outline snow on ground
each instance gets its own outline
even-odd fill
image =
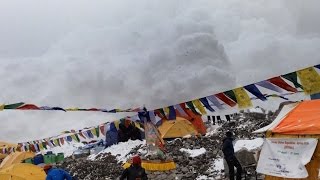
[[[210,136],[216,134],[219,127],[222,127],[218,125],[212,125],[208,127],[207,130],[206,136]]]
[[[214,162],[214,170],[219,171],[223,170],[224,168],[223,162],[223,158],[218,158],[220,159],[216,159]]]
[[[207,180],[208,178],[208,176],[204,175],[200,175],[202,176],[198,176],[196,180]]]
[[[249,150],[249,151],[252,150],[259,148],[262,146],[264,141],[263,138],[255,138],[257,139],[249,140],[240,140],[236,141],[235,146],[234,144],[234,148],[235,152],[241,150],[239,149],[245,148]]]
[[[51,151],[55,154],[60,153],[64,153],[64,156],[67,157],[72,155],[74,151],[78,149],[80,147],[84,145],[85,144],[81,143],[71,142],[72,143],[61,145],[63,146],[59,146],[51,148],[50,148],[47,150],[43,151],[43,153],[45,153],[49,151]]]
[[[182,152],[186,152],[191,155],[189,156],[191,157],[195,157],[205,153],[206,151],[206,149],[204,148],[190,150],[190,149],[181,148],[180,151]]]
[[[222,169],[223,171],[224,167],[223,162],[223,158],[217,158],[219,159],[215,159],[214,162],[213,162],[208,170],[209,173],[213,173],[214,171],[222,173],[221,172]],[[213,179],[205,175],[201,175],[199,176],[198,176],[196,180],[204,180]]]
[[[258,107],[250,109],[247,111],[254,113],[264,113],[262,109]]]
[[[132,141],[134,140],[130,140],[126,142],[121,142],[115,145],[113,145],[105,149],[97,154],[90,155],[88,158],[88,159],[93,160],[95,160],[97,156],[98,155],[102,153],[110,153],[115,156],[117,156],[118,163],[119,162],[124,162],[128,160],[130,158],[125,156],[134,148],[139,145],[144,144],[146,143],[144,139],[143,141],[138,140]]]

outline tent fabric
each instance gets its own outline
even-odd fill
[[[196,129],[194,127],[191,122],[190,123],[187,119],[180,117],[176,117],[176,119],[174,120],[169,120],[171,121],[164,120],[163,122],[158,128],[160,132],[161,136],[161,138],[174,138],[183,137],[189,135],[197,135],[198,133]]]
[[[273,133],[286,134],[293,134],[297,135],[302,134],[320,134],[320,100],[310,100],[308,101],[304,101],[298,104],[293,110],[289,112],[283,120],[274,128],[272,130]]]
[[[10,154],[2,161],[2,163],[0,165],[0,169],[3,169],[10,166],[14,164],[21,163],[21,161],[35,156],[35,154],[31,152],[14,152]]]
[[[14,164],[4,169],[0,170],[0,179],[3,180],[45,180],[46,178],[46,174],[42,168],[32,164],[22,163],[17,163],[19,164]]]
[[[203,135],[207,134],[206,133],[206,129],[207,129],[201,117],[201,115],[196,114],[191,111],[192,110],[187,109],[185,110],[188,115],[189,116],[181,116],[181,117],[186,119],[189,120],[197,131],[199,133]]]
[[[271,129],[272,129],[278,125],[283,119],[284,118],[285,118],[287,114],[291,111],[299,104],[296,103],[292,103],[294,104],[289,104],[284,106],[281,110],[280,112],[272,123],[264,127],[253,132],[254,133],[263,133]]]
[[[0,159],[5,159],[3,158],[7,157],[7,154],[1,154],[2,149],[5,148],[7,149],[10,148],[14,147],[15,149],[17,146],[17,144],[10,143],[8,142],[0,141]]]

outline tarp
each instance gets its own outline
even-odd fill
[[[0,179],[3,180],[45,180],[46,176],[46,174],[42,168],[32,164],[23,163],[19,163],[10,166],[4,169],[0,170]]]
[[[174,138],[183,137],[189,135],[197,135],[198,133],[196,129],[194,127],[191,122],[184,118],[180,117],[176,117],[176,119],[174,120],[164,120],[162,123],[158,128],[161,134],[161,138]]]
[[[265,132],[269,130],[273,133],[286,134],[293,134],[297,135],[302,134],[320,134],[320,99],[318,100],[310,100],[297,103],[288,104],[283,107],[280,112],[276,118],[272,123],[267,126],[253,132],[254,133],[261,133]]]
[[[21,161],[29,158],[34,157],[35,154],[32,152],[14,152],[10,154],[2,161],[2,162],[0,166],[0,169],[3,169],[10,166],[14,164],[21,163]]]
[[[318,100],[314,100],[304,101],[298,104],[294,109],[290,111],[282,121],[274,128],[272,130],[273,133],[288,134],[320,134],[320,99]]]

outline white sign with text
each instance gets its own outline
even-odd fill
[[[256,171],[263,174],[280,177],[293,178],[304,178],[308,177],[308,173],[305,166],[310,161],[315,149],[317,145],[318,140],[313,138],[267,138],[264,143],[262,149],[258,163]]]

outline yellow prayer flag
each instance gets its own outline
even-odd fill
[[[68,111],[78,111],[80,109],[78,108],[68,108],[64,110]]]
[[[2,111],[4,109],[5,105],[4,104],[0,104],[0,111]]]
[[[55,146],[59,146],[60,143],[59,143],[58,139],[54,139],[54,142]]]
[[[119,129],[120,120],[116,120],[115,122],[114,120],[114,124],[117,130]]]
[[[200,112],[202,115],[208,114],[207,113],[205,109],[201,103],[200,100],[196,99],[197,100],[193,100],[192,102],[195,106]]]
[[[91,130],[92,134],[96,136],[97,136],[97,134],[95,128],[94,128],[92,129]]]
[[[73,134],[72,133],[71,137],[76,143],[78,141],[75,135]]]
[[[320,76],[313,67],[312,67],[297,71],[297,74],[300,80],[304,90],[305,94],[310,95],[318,93],[320,93]]]
[[[247,108],[252,106],[252,103],[250,98],[249,95],[248,95],[243,87],[238,88],[234,89],[233,90],[233,91],[235,95],[237,100],[238,106],[240,109]]]
[[[168,115],[170,110],[169,107],[164,107],[163,109],[166,115],[167,114]]]
[[[41,150],[45,149],[44,148],[41,142],[37,145],[39,145],[39,149]]]

